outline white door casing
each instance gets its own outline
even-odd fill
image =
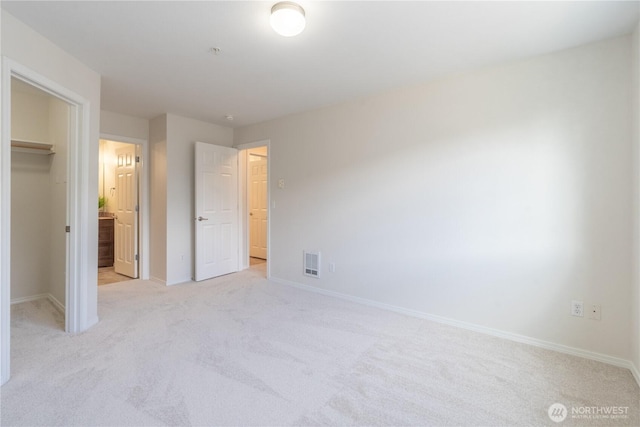
[[[268,218],[267,181],[267,158],[265,157],[250,154],[249,159],[249,170],[250,174],[249,181],[250,216],[249,220],[250,238],[250,256],[263,259],[267,259],[267,222]]]
[[[199,142],[195,142],[195,269],[194,280],[199,281],[238,271],[238,155],[236,149]]]
[[[138,199],[136,172],[136,145],[128,144],[116,150],[116,205],[115,233],[114,268],[117,273],[134,278],[138,278],[138,263],[136,259],[138,243],[138,215],[137,211]]]
[[[72,106],[69,134],[67,199],[69,231],[67,235],[67,270],[65,308],[65,330],[69,333],[76,333],[84,331],[98,322],[96,293],[91,289],[91,285],[95,285],[95,270],[89,271],[98,266],[93,261],[93,248],[97,249],[97,205],[89,187],[91,169],[84,166],[91,163],[91,108],[88,100],[70,90],[30,69],[3,56],[1,83],[3,90],[1,96],[2,111],[0,127],[0,308],[0,385],[8,381],[10,374],[10,232],[11,191],[10,182],[11,150],[10,146],[11,134],[11,105],[10,86],[11,78],[15,77],[27,83],[53,95]]]

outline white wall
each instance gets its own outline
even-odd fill
[[[103,110],[101,110],[100,130],[101,134],[106,134],[114,136],[120,136],[130,138],[134,138],[142,140],[149,140],[149,120],[144,119]]]
[[[150,121],[149,135],[150,149],[150,263],[150,277],[156,281],[167,282],[167,183],[168,179],[167,154],[167,118],[165,114]]]
[[[630,312],[631,187],[630,94],[630,37],[624,37],[524,61],[488,68],[331,107],[235,130],[235,144],[270,139],[271,197],[277,207],[271,210],[271,275],[275,278],[559,344],[629,360]],[[301,265],[303,249],[321,249],[323,260],[321,280],[303,277]],[[571,299],[602,305],[602,322],[569,316]],[[336,273],[330,273],[327,264],[335,261]],[[285,189],[277,189],[278,179],[285,179]]]
[[[97,242],[98,218],[97,214],[98,180],[97,168],[89,167],[98,163],[99,108],[100,102],[100,76],[54,44],[4,11],[2,15],[2,55],[10,59],[88,101],[89,105],[89,138],[80,142],[84,149],[82,161],[85,166],[78,177],[82,199],[87,204],[79,208],[79,219],[85,238],[81,253],[81,275],[79,279],[80,287],[78,297],[82,308],[78,321],[78,329],[83,330],[97,322]],[[0,159],[6,153],[0,153]]]
[[[15,300],[49,293],[50,253],[50,243],[51,217],[49,213],[50,189],[49,183],[50,157],[46,156],[17,152],[12,154],[11,169],[11,185],[12,189],[11,208],[11,255],[11,299]]]
[[[14,152],[11,161],[11,216],[12,220],[11,227],[11,299],[15,300],[49,293],[50,283],[50,244],[49,239],[51,227],[50,202],[50,176],[51,158],[46,156]],[[22,86],[12,79],[11,126],[12,138],[46,143],[50,143],[49,128],[49,99],[45,94],[27,93]]]
[[[640,385],[640,24],[638,24],[632,36],[632,108],[632,135],[634,151],[633,161],[634,165],[633,185],[634,217],[634,249],[632,253],[633,272],[631,308],[632,312],[631,335],[631,359],[634,365],[634,373],[636,380]]]
[[[194,143],[197,141],[230,147],[233,143],[233,129],[171,114],[167,114],[167,155],[168,163],[167,174],[167,243],[167,274],[167,284],[175,284],[191,280],[193,276],[194,260],[194,238],[193,234],[194,202]]]
[[[12,112],[11,119],[12,139],[23,140],[37,142],[47,142],[49,139],[49,105],[47,101],[48,97],[32,93],[28,93],[22,89],[22,84],[16,84],[15,79],[12,79],[13,92],[11,107]]]

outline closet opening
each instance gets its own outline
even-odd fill
[[[69,223],[68,195],[69,157],[69,142],[72,132],[71,127],[76,107],[20,79],[11,77],[11,193],[10,248],[11,252],[10,275],[10,290],[12,309],[17,314],[12,317],[12,322],[48,322],[45,326],[66,330],[67,289],[69,242],[67,227]]]
[[[0,144],[0,385],[10,379],[11,349],[15,343],[20,354],[20,341],[34,335],[39,327],[61,329],[68,333],[78,333],[98,323],[95,279],[87,273],[96,266],[86,255],[94,251],[87,245],[97,237],[88,215],[92,211],[89,199],[94,194],[86,184],[92,180],[90,170],[87,166],[92,154],[90,108],[89,101],[55,82],[3,56]],[[21,316],[20,303],[43,309],[33,312],[31,329],[18,327],[12,337],[12,324],[20,320],[26,327],[29,316]],[[41,314],[56,318],[52,321],[42,321]]]

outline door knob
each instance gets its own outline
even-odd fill
[[[200,216],[196,219],[199,221],[205,221],[209,219],[201,216]]]
[[[248,214],[251,216],[253,216],[253,213]]]

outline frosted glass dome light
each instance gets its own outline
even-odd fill
[[[277,3],[272,7],[270,21],[272,28],[279,34],[286,37],[294,36],[300,34],[304,29],[306,24],[304,8],[295,3],[286,1]]]

